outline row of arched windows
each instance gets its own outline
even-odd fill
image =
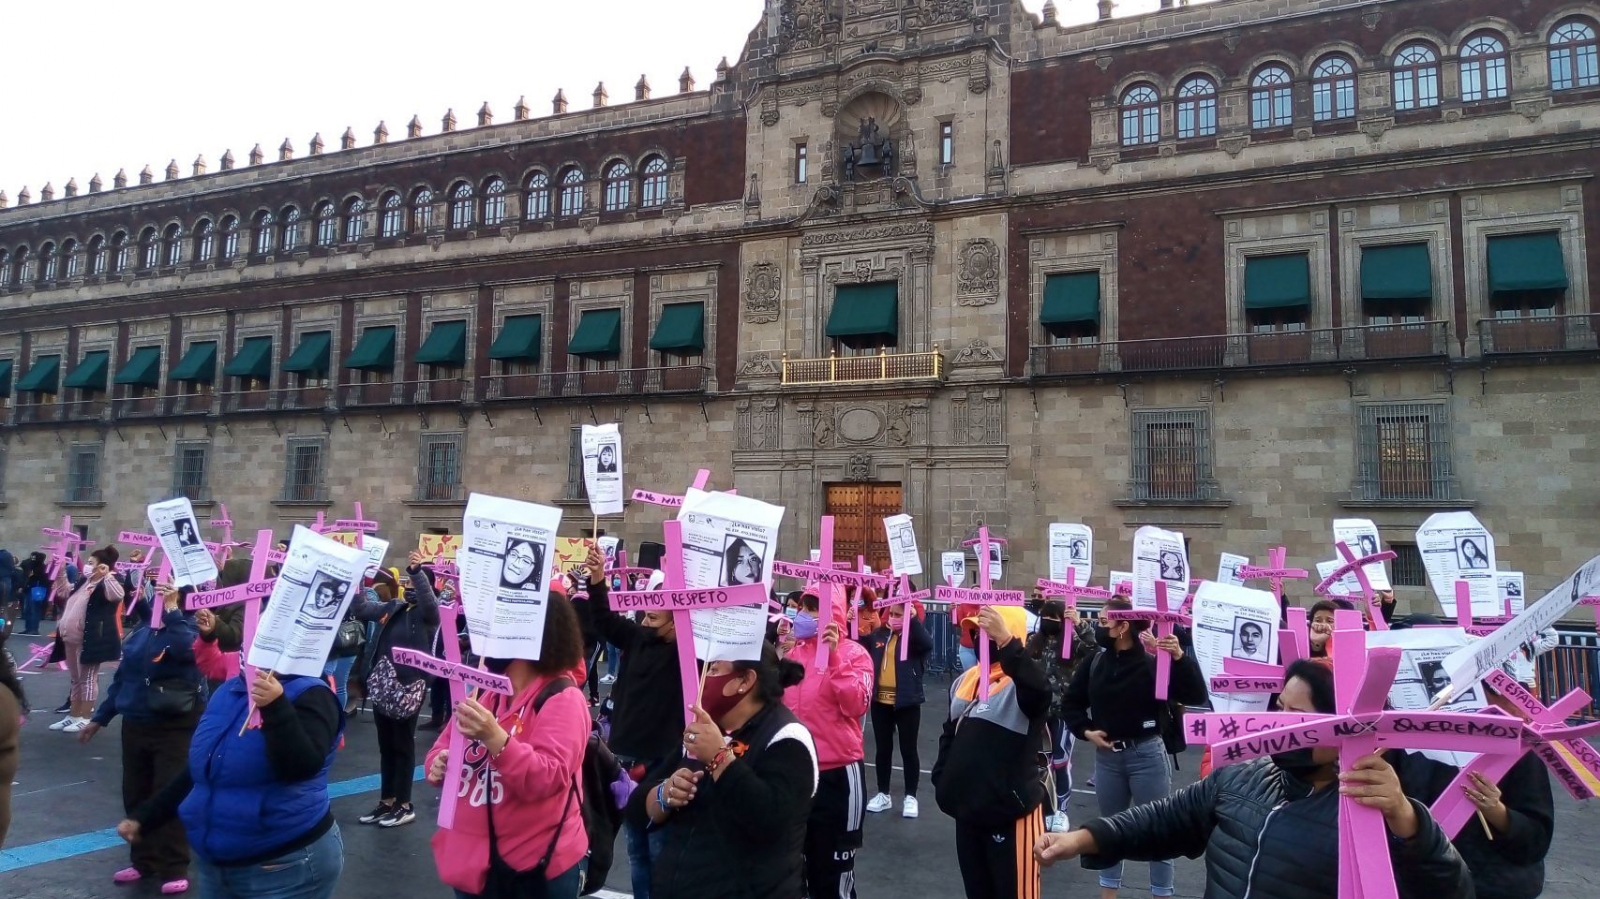
[[[308,224],[297,205],[258,210],[246,225],[236,215],[200,219],[190,231],[192,263],[229,262],[239,257],[242,244],[254,256],[360,242],[366,235],[366,201],[354,196],[337,205],[325,200],[312,208]],[[0,288],[75,279],[80,275],[100,276],[179,265],[184,259],[184,231],[176,222],[161,230],[147,226],[134,241],[121,229],[107,239],[97,234],[82,253],[76,240],[44,243],[35,254],[27,245],[0,251]],[[617,159],[603,169],[602,209],[606,212],[623,212],[637,207],[654,208],[665,206],[668,198],[668,163],[662,155],[648,155],[641,164],[638,178],[629,162]],[[522,217],[529,222],[584,213],[586,177],[581,167],[562,168],[554,185],[549,174],[537,169],[525,177],[522,188]],[[492,175],[476,187],[465,179],[452,184],[447,193],[446,226],[453,231],[502,225],[508,218],[508,185],[502,177]],[[423,186],[405,197],[398,191],[386,191],[379,199],[377,226],[381,239],[426,233],[435,229],[435,193]]]
[[[1573,17],[1554,26],[1548,40],[1550,87],[1556,92],[1600,87],[1600,46],[1595,25],[1589,20]],[[1503,36],[1489,30],[1472,33],[1460,48],[1457,58],[1460,101],[1481,102],[1507,99],[1511,89],[1508,44]],[[1441,100],[1440,51],[1434,44],[1419,39],[1400,46],[1390,61],[1392,109],[1406,111],[1437,107]],[[1317,60],[1309,74],[1313,120],[1320,123],[1354,118],[1358,110],[1356,63],[1344,53],[1331,53]],[[1249,78],[1249,116],[1252,131],[1289,127],[1294,121],[1294,76],[1287,65],[1272,61],[1255,70]],[[1179,140],[1216,136],[1218,129],[1218,83],[1209,74],[1195,73],[1181,80],[1176,90],[1176,133]],[[1160,93],[1152,83],[1138,82],[1126,88],[1120,99],[1120,143],[1132,148],[1161,140]]]

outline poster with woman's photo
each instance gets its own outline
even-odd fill
[[[562,515],[560,509],[498,497],[472,493],[467,504],[461,545],[457,558],[460,573],[461,593],[473,654],[497,658],[538,660],[541,648],[555,553],[554,546]]]
[[[1382,545],[1376,525],[1369,519],[1338,519],[1333,522],[1334,543],[1344,542],[1357,558],[1367,558],[1382,551]],[[1383,562],[1375,562],[1362,566],[1372,588],[1376,591],[1387,591],[1393,589]],[[1353,586],[1348,592],[1359,592],[1359,586]]]
[[[147,518],[164,552],[171,561],[174,587],[197,587],[205,583],[215,581],[218,575],[218,568],[200,533],[191,501],[185,496],[153,504],[147,506]]]
[[[283,564],[246,656],[249,665],[283,675],[320,676],[347,608],[361,585],[368,559],[365,552],[345,545],[297,525]]]
[[[1136,531],[1133,547],[1133,590],[1132,603],[1136,609],[1152,609],[1156,607],[1155,584],[1158,579],[1167,583],[1167,599],[1169,608],[1175,610],[1180,606],[1188,591],[1190,572],[1185,540],[1182,534],[1152,526],[1144,526]]]
[[[602,425],[582,425],[581,439],[583,469],[590,508],[595,516],[620,514],[624,511],[622,445],[618,425],[611,423]]]
[[[1503,605],[1509,605],[1510,615],[1514,616],[1522,613],[1525,609],[1525,578],[1523,572],[1509,571],[1497,571],[1496,576],[1497,584]]]
[[[989,547],[989,575],[991,584],[998,585],[1003,576],[1003,545],[997,542],[990,542]]]
[[[1053,523],[1048,527],[1049,561],[1049,579],[1058,583],[1065,583],[1068,570],[1073,572],[1073,586],[1080,587],[1087,585],[1091,576],[1093,560],[1093,531],[1089,526],[1077,523]]]
[[[965,584],[967,577],[966,573],[967,569],[966,554],[961,551],[946,551],[941,554],[941,571],[947,584],[953,586],[961,586]]]
[[[619,554],[622,550],[622,542],[620,538],[609,536],[599,536],[596,541],[603,555],[605,568],[609,570],[618,567]]]
[[[1429,627],[1370,632],[1366,635],[1368,647],[1389,646],[1400,647],[1404,653],[1389,695],[1389,703],[1397,710],[1421,711],[1429,708],[1433,698],[1448,687],[1450,680],[1444,661],[1456,650],[1473,642],[1464,629],[1457,627]],[[1481,684],[1474,684],[1442,707],[1442,711],[1459,712],[1479,711],[1486,707]],[[1459,766],[1471,760],[1472,754],[1428,750],[1425,755],[1442,763]]]
[[[1445,512],[1431,515],[1416,532],[1417,545],[1434,592],[1446,615],[1454,615],[1456,610],[1455,589],[1456,581],[1465,581],[1469,586],[1473,618],[1495,617],[1504,614],[1496,574],[1494,539],[1471,512]]]
[[[919,576],[924,572],[917,544],[913,521],[910,515],[902,514],[888,517],[883,519],[889,546],[892,574],[896,576]]]
[[[710,588],[748,584],[770,584],[778,536],[785,509],[750,497],[688,489],[677,519],[682,523],[684,582],[688,588]],[[758,660],[766,626],[765,606],[735,606],[690,613],[699,658],[710,660]]]
[[[1196,592],[1193,610],[1193,644],[1196,658],[1207,679],[1223,674],[1225,661],[1230,658],[1264,664],[1276,664],[1278,660],[1278,624],[1281,613],[1278,602],[1271,592],[1216,582],[1203,582]],[[1214,711],[1267,711],[1270,694],[1247,694],[1213,693]]]

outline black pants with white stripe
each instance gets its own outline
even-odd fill
[[[843,767],[821,772],[816,796],[809,816],[806,835],[804,864],[808,899],[855,899],[855,857],[862,845],[862,831],[865,809],[864,762],[857,761]]]

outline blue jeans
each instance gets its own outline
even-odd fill
[[[634,899],[650,899],[654,863],[659,857],[664,847],[666,835],[663,827],[652,828],[637,825],[630,821],[625,821],[623,827],[626,836],[633,895]]]
[[[608,643],[605,648],[605,652],[607,661],[607,673],[614,678],[618,673],[620,666],[620,651],[616,646]]]
[[[347,706],[347,691],[350,674],[357,659],[353,656],[329,659],[324,666],[323,675],[333,677],[335,690],[341,710]]]
[[[24,632],[31,634],[38,634],[47,599],[43,597],[35,599],[31,589],[25,592],[22,602],[24,623]]]
[[[577,899],[582,885],[584,863],[580,862],[571,866],[567,871],[546,879],[546,896],[550,899]],[[454,890],[456,899],[478,899],[475,895],[458,890]],[[202,899],[211,899],[208,895]]]
[[[328,832],[310,845],[263,864],[221,868],[200,858],[195,859],[201,896],[205,899],[331,899],[344,866],[344,848],[340,831],[336,823]]]
[[[958,658],[960,665],[960,670],[964,671],[976,666],[978,660],[977,649],[963,646],[959,646],[958,651]]]
[[[1095,786],[1101,817],[1110,817],[1136,805],[1142,805],[1167,797],[1171,787],[1171,765],[1163,743],[1159,737],[1151,737],[1120,753],[1097,748],[1095,758]],[[1172,860],[1150,861],[1151,893],[1157,897],[1174,895],[1174,866]],[[1100,871],[1099,882],[1102,888],[1119,889],[1122,882],[1122,863]]]

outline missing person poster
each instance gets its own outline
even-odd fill
[[[1382,545],[1376,525],[1369,519],[1338,519],[1333,522],[1334,543],[1344,542],[1357,559],[1373,556],[1382,550]],[[1362,566],[1373,591],[1387,591],[1392,589],[1384,564],[1379,561]],[[1349,578],[1351,585],[1346,592],[1359,593],[1359,583],[1353,574]]]
[[[1525,578],[1523,572],[1509,571],[1498,571],[1496,574],[1497,584],[1503,606],[1509,606],[1509,615],[1514,616],[1521,614],[1525,609]]]
[[[1245,582],[1240,571],[1250,562],[1248,557],[1232,553],[1224,552],[1220,556],[1217,580],[1218,583],[1236,587],[1243,587]]]
[[[1197,660],[1207,679],[1223,674],[1225,661],[1229,659],[1269,665],[1278,663],[1278,628],[1281,612],[1278,602],[1271,592],[1215,582],[1201,582],[1193,606],[1193,644]],[[1212,700],[1214,711],[1267,711],[1270,694],[1213,693]]]
[[[903,514],[883,518],[891,559],[891,573],[896,576],[921,576],[923,570],[911,516]]]
[[[1445,668],[1445,660],[1457,650],[1474,642],[1461,627],[1429,627],[1370,632],[1366,635],[1368,647],[1389,646],[1402,648],[1402,659],[1389,695],[1390,706],[1398,710],[1421,711],[1428,709],[1433,699],[1449,685],[1450,680]],[[1479,711],[1485,708],[1485,696],[1481,684],[1474,684],[1454,696],[1441,710],[1453,712]],[[1459,767],[1472,759],[1474,754],[1430,750],[1422,753],[1437,761]]]
[[[1085,587],[1090,579],[1093,561],[1093,530],[1086,525],[1075,523],[1053,523],[1048,527],[1049,563],[1049,580],[1065,584],[1068,570],[1073,572],[1073,587]]]
[[[750,497],[688,489],[677,519],[682,523],[684,586],[690,588],[710,588],[751,584],[770,584],[779,530],[785,509]],[[735,606],[690,612],[697,654],[703,660],[759,660],[767,621],[765,605]]]
[[[622,542],[620,538],[609,536],[601,536],[596,541],[603,555],[605,568],[609,570],[618,567],[619,554],[622,548]]]
[[[622,443],[618,426],[614,423],[600,425],[583,425],[581,435],[583,470],[590,508],[595,516],[620,514],[624,511]]]
[[[368,560],[365,552],[341,544],[301,526],[296,526],[286,556],[247,653],[247,664],[279,674],[320,677],[345,613],[362,582]]]
[[[368,567],[365,572],[370,575],[383,567],[391,542],[371,535],[358,535],[354,532],[336,532],[324,535],[345,546],[361,549],[368,556]]]
[[[941,570],[946,583],[952,586],[962,586],[966,581],[966,554],[961,551],[949,551],[941,553]]]
[[[1431,515],[1416,532],[1417,545],[1430,580],[1430,584],[1446,615],[1454,615],[1456,608],[1456,581],[1464,581],[1469,585],[1473,618],[1497,617],[1503,614],[1496,574],[1495,544],[1493,538],[1471,512],[1445,512]]]
[[[147,518],[159,541],[162,550],[171,561],[174,587],[194,587],[217,580],[218,572],[217,565],[200,534],[199,526],[190,500],[185,496],[153,504],[147,506]]]
[[[554,546],[562,515],[560,509],[488,495],[471,494],[464,519],[462,547],[457,558],[460,571],[461,591],[473,654],[495,658],[537,660],[540,655],[551,580],[554,573]]]
[[[1137,609],[1156,609],[1155,583],[1159,579],[1167,584],[1168,608],[1175,610],[1180,606],[1188,591],[1190,572],[1186,543],[1182,534],[1152,526],[1143,526],[1136,531],[1133,547],[1133,589],[1132,604]]]

